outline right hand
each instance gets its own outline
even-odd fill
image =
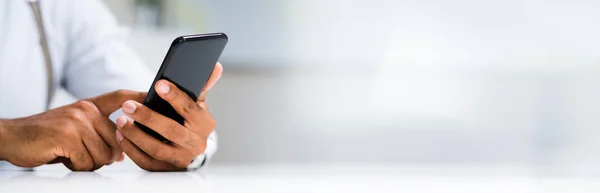
[[[107,117],[113,112],[120,108],[123,103],[128,100],[142,101],[147,93],[123,90],[119,90],[92,98],[78,101],[72,104],[53,109],[40,114],[18,119],[3,120],[0,129],[0,160],[5,160],[17,166],[24,167],[34,167],[49,163],[62,163],[71,170],[78,171],[92,171],[116,161],[123,154],[115,135],[116,125]]]

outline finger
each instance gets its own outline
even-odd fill
[[[112,153],[112,155],[109,159],[110,163],[114,162],[118,158],[122,151],[114,135],[114,131],[116,130],[116,126],[111,120],[106,117],[102,115],[102,113],[98,107],[94,103],[89,101],[84,100],[79,103],[84,111],[91,120],[90,120],[95,133],[100,136],[106,145]]]
[[[106,165],[95,164],[93,168],[90,170],[88,171],[95,171],[103,167],[104,166]]]
[[[113,158],[111,149],[107,146],[104,140],[97,134],[93,128],[88,128],[90,129],[86,129],[82,135],[83,144],[89,153],[94,163],[94,168],[96,169],[109,164],[113,162],[112,158]]]
[[[66,157],[71,161],[68,163],[64,165],[68,167],[68,168],[74,171],[89,171],[93,169],[94,167],[94,163],[89,153],[85,147],[82,141],[77,141],[71,146],[69,148],[68,152],[65,157]]]
[[[146,96],[146,92],[139,92],[128,90],[118,90],[113,92],[108,93],[89,99],[91,101],[98,107],[102,114],[107,116],[115,111],[120,108],[123,103],[128,100],[132,100],[142,102]]]
[[[159,80],[161,81],[157,81],[155,88],[159,96],[170,104],[176,112],[180,115],[186,120],[193,120],[196,116],[202,109],[196,104],[194,100],[172,83],[168,81],[164,80]]]
[[[205,86],[205,89],[203,90],[210,90],[216,83],[220,78],[222,74],[223,70],[223,67],[221,63],[217,62],[217,63],[213,69],[213,70]]]
[[[121,153],[119,159],[118,157],[117,161],[120,162],[124,161],[125,158],[125,154],[123,153]]]
[[[148,155],[157,160],[173,164],[179,167],[187,167],[195,156],[187,151],[180,148],[180,147],[171,145],[160,141],[151,136],[144,132],[135,125],[124,116],[117,118],[119,130],[124,137],[128,139],[140,149]]]
[[[223,68],[222,64],[218,62],[214,68],[209,79],[208,80],[205,86],[198,99],[196,100],[201,101],[205,101],[206,95],[208,90],[210,90],[216,83],[220,78],[222,74],[223,70]]]
[[[128,139],[124,137],[120,131],[116,131],[116,135],[119,140],[120,138],[120,144],[124,152],[131,158],[134,163],[140,167],[145,170],[152,171],[169,171],[180,170],[177,168],[171,164],[157,160],[151,157],[145,153],[140,149],[132,142]]]
[[[205,111],[208,111],[208,106],[205,101],[197,101],[196,104]]]
[[[114,131],[116,131],[116,125],[109,119],[104,117],[100,117],[93,121],[95,131],[96,131],[103,140],[110,150],[111,151],[111,155],[110,157],[111,163],[115,161],[119,158],[122,153],[122,150],[114,134]]]
[[[60,156],[62,157],[57,157],[45,164],[50,164],[63,163],[68,161],[70,162],[67,158]]]
[[[189,129],[205,138],[206,138],[215,130],[216,126],[216,121],[213,117],[209,112],[208,110],[208,106],[205,102],[201,101],[196,101],[197,105],[204,109],[204,110],[200,116],[199,114],[199,119],[202,120],[196,122],[193,128]]]
[[[130,117],[134,120],[153,130],[165,138],[174,143],[186,148],[195,141],[198,141],[199,136],[193,132],[183,126],[177,122],[163,115],[158,113],[139,103],[134,101],[126,101],[123,106],[123,110],[124,114]]]

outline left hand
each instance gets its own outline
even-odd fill
[[[159,96],[170,104],[184,119],[184,124],[182,125],[175,121],[150,109],[142,104],[132,100],[126,101],[123,105],[122,109],[126,116],[121,116],[117,120],[117,129],[116,134],[122,149],[135,163],[143,169],[150,171],[174,171],[185,170],[190,163],[198,156],[205,152],[209,135],[214,131],[216,123],[209,111],[205,102],[206,92],[215,84],[222,74],[223,68],[221,64],[217,63],[203,91],[200,95],[197,101],[193,101],[188,95],[179,89],[173,84],[165,80],[156,81],[155,89]],[[165,143],[147,134],[130,121],[127,116],[140,123],[152,129],[173,143]]]

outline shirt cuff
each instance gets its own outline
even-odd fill
[[[206,165],[217,150],[217,135],[215,131],[213,131],[209,136],[207,140],[207,146],[204,153],[196,157],[190,164],[187,168],[189,170],[195,170],[201,168]]]

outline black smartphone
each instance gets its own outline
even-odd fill
[[[148,92],[143,104],[153,110],[182,124],[184,123],[184,119],[172,107],[155,92],[154,86],[158,80],[164,79],[170,81],[187,94],[192,99],[196,101],[206,84],[216,64],[228,41],[228,37],[223,33],[212,33],[210,34],[204,34],[180,36],[173,41],[161,66]],[[168,142],[168,140],[150,128],[147,127],[138,122],[134,122],[138,127],[150,135],[164,142]]]

